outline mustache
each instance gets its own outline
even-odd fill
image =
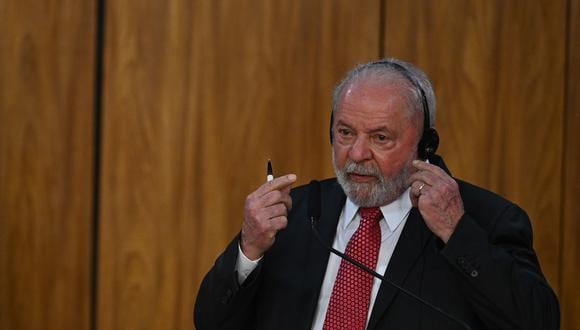
[[[357,174],[362,175],[373,176],[377,178],[382,179],[382,175],[381,171],[377,167],[370,165],[364,165],[359,163],[351,162],[353,161],[348,161],[343,168],[343,171],[348,174]]]

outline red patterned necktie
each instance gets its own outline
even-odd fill
[[[359,329],[364,330],[367,318],[373,281],[374,277],[346,261],[342,260],[336,277],[323,328],[325,330],[340,330],[347,329],[352,330]],[[379,220],[383,217],[379,208],[359,208],[361,219],[359,226],[347,245],[345,253],[371,269],[375,269],[381,242],[381,233]]]

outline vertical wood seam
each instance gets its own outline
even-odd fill
[[[564,63],[563,78],[564,82],[563,99],[562,134],[562,143],[561,172],[560,197],[562,195],[560,207],[560,229],[558,271],[558,285],[557,292],[559,296],[563,289],[564,271],[563,267],[564,263],[564,249],[566,236],[564,235],[566,222],[566,199],[562,197],[566,196],[566,179],[567,149],[569,141],[567,139],[567,121],[569,110],[569,83],[570,50],[571,19],[571,0],[566,0],[565,15],[565,22]]]
[[[94,120],[93,177],[93,198],[92,209],[91,246],[90,285],[90,330],[97,330],[98,314],[98,296],[99,246],[100,190],[101,168],[102,124],[102,109],[104,74],[105,23],[105,0],[95,0],[96,9],[94,74]]]
[[[385,12],[386,0],[379,0],[379,29],[378,34],[379,38],[378,45],[379,54],[378,55],[380,59],[382,59],[386,56],[385,53],[385,46],[386,24],[386,14]]]

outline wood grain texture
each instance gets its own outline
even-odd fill
[[[569,24],[568,44],[567,83],[567,99],[565,117],[566,130],[564,156],[564,175],[562,183],[563,195],[563,212],[562,251],[561,284],[560,297],[562,316],[562,329],[580,329],[580,301],[578,297],[580,286],[578,279],[580,275],[580,209],[578,199],[580,195],[580,147],[578,142],[580,138],[580,87],[580,41],[580,0],[571,0],[569,5],[570,11],[568,24]]]
[[[385,8],[386,21],[385,40],[387,54],[409,60],[425,70],[432,77],[438,98],[438,113],[437,126],[441,136],[441,153],[456,176],[490,189],[514,201],[527,210],[533,222],[536,248],[545,274],[555,289],[559,287],[560,220],[563,137],[564,73],[566,8],[564,0],[520,1],[469,1],[387,0]]]
[[[94,1],[59,1],[1,0],[0,5],[0,329],[90,329],[90,272],[91,242],[93,158],[94,22]]]
[[[143,0],[108,2],[107,20],[101,212],[100,286],[98,324],[101,329],[191,329],[193,303],[199,283],[217,256],[240,228],[245,196],[265,180],[266,160],[272,158],[277,175],[291,171],[298,174],[301,182],[332,175],[327,131],[331,89],[345,71],[356,63],[374,58],[378,55],[380,10],[378,1],[312,1],[308,0],[260,1],[173,1]]]
[[[535,228],[536,244],[546,275],[561,297],[563,330],[580,327],[580,304],[576,297],[580,260],[580,212],[575,199],[580,195],[580,149],[577,144],[580,127],[580,43],[580,4],[578,0],[536,1],[371,0],[195,1],[107,1],[104,116],[99,276],[98,329],[190,329],[193,300],[202,277],[228,241],[240,228],[244,197],[264,180],[265,161],[272,157],[276,174],[295,172],[301,183],[332,175],[327,131],[331,89],[350,67],[379,56],[379,37],[384,36],[386,55],[404,58],[424,68],[433,78],[439,99],[438,127],[442,136],[442,153],[456,175],[505,195],[529,211]],[[96,1],[61,1],[1,0],[0,5],[0,329],[89,329],[92,183],[93,161],[93,87]],[[384,15],[385,28],[381,32],[380,15]]]

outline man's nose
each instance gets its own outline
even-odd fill
[[[366,137],[358,136],[349,151],[349,158],[355,162],[359,162],[371,159],[372,158],[372,154],[370,149],[370,145],[368,140]]]

